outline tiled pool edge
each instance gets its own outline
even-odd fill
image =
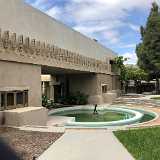
[[[126,126],[130,124],[138,122],[143,116],[143,114],[137,111],[136,111],[129,109],[122,107],[124,108],[118,107],[108,107],[111,105],[102,104],[104,105],[99,105],[98,109],[99,111],[104,110],[110,110],[124,112],[132,114],[136,115],[135,116],[131,118],[124,120],[115,121],[109,122],[76,122],[72,121],[65,124],[65,127],[68,128],[78,128],[76,127],[85,128],[102,128],[111,127]],[[49,113],[49,115],[61,112],[77,110],[94,110],[94,106],[88,105],[86,106],[79,106],[63,108],[51,110]]]

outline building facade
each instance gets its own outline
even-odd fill
[[[89,95],[89,103],[93,104],[98,103],[111,103],[116,96],[120,88],[119,78],[118,74],[112,72],[111,67],[112,63],[110,63],[117,55],[109,49],[106,48],[97,42],[77,32],[54,19],[48,16],[36,9],[28,5],[22,0],[0,0],[0,29],[1,27],[0,36],[0,108],[12,106],[14,107],[19,105],[24,106],[34,106],[41,107],[41,101],[42,93],[48,96],[50,99],[57,100],[59,96],[64,96],[72,92],[76,92],[78,91]]]

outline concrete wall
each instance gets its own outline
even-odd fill
[[[98,92],[99,94],[102,93],[102,85],[105,84],[107,85],[107,90],[110,91],[112,90],[112,76],[111,75],[101,74],[97,74],[97,78],[98,86],[97,85],[98,89]]]
[[[1,118],[4,114],[5,120],[4,125],[7,126],[18,126],[16,127],[28,125],[39,126],[46,126],[47,123],[48,111],[46,108],[42,107],[26,107],[24,108],[19,108],[11,110],[0,111],[0,126],[2,123]]]
[[[115,90],[120,89],[121,85],[120,83],[119,76],[117,75],[113,75],[112,78],[112,90]]]
[[[70,92],[74,92],[81,91],[81,92],[86,94],[89,95],[96,95],[98,92],[97,85],[97,81],[96,74],[78,74],[74,75],[70,75],[69,76],[68,75],[69,79]]]
[[[72,91],[76,91],[80,90],[85,93],[88,94],[93,95],[97,94],[101,94],[102,90],[101,89],[101,84],[105,84],[108,85],[108,91],[111,91],[112,89],[112,77],[111,75],[101,74],[78,74],[74,75],[70,75],[69,77],[70,83],[70,88],[71,86],[70,90]]]
[[[24,64],[12,62],[2,61],[0,61],[0,87],[22,87],[29,88],[29,106],[35,106],[33,107],[40,106],[41,106],[41,66],[29,64]]]
[[[55,67],[63,69],[67,69],[86,72],[86,74],[72,75],[70,77],[70,90],[74,92],[75,91],[80,91],[90,95],[90,103],[94,100],[98,102],[103,102],[103,98],[101,84],[108,84],[108,90],[111,91],[113,87],[112,86],[112,76],[107,74],[111,74],[109,60],[116,56],[111,50],[104,47],[98,43],[77,32],[61,23],[28,5],[22,0],[0,0],[0,28],[26,36],[55,45],[61,48],[89,57],[101,60],[106,64],[108,62],[108,70],[105,66],[105,71],[94,71],[98,69],[98,66],[93,69],[86,65],[77,65],[74,63],[63,62],[55,60],[55,58],[47,57],[47,52],[44,57],[40,55],[28,55],[24,52],[11,54],[12,50],[1,47],[0,59],[0,86],[9,86],[13,87],[22,86],[29,87],[29,105],[34,106],[40,106],[41,104],[41,65],[52,67],[51,70],[54,70],[54,66]],[[108,73],[106,74],[93,74],[93,72],[104,73]],[[21,63],[11,62],[7,61],[16,61]],[[24,64],[29,63],[31,64]]]
[[[15,32],[18,34],[23,34],[30,37],[35,38],[38,40],[53,44],[58,46],[61,48],[69,50],[89,57],[96,58],[101,60],[106,61],[106,57],[111,58],[109,57],[114,57],[114,53],[111,50],[104,47],[98,43],[91,39],[90,39],[83,35],[66,26],[52,18],[26,4],[23,0],[0,0],[0,23],[1,21],[0,27],[4,30],[10,30],[11,32]]]
[[[70,75],[69,78],[70,88],[70,92],[74,92],[79,91],[88,95],[89,95],[89,103],[93,104],[98,103],[98,104],[105,103],[112,103],[116,97],[117,95],[117,93],[115,92],[112,93],[112,77],[111,75],[101,74],[83,74],[79,75],[79,74],[77,75]],[[108,92],[106,93],[102,93],[102,84],[106,84],[108,88]]]

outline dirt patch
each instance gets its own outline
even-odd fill
[[[16,129],[12,128],[8,128],[0,127],[0,138],[6,142],[17,154],[22,160],[33,160],[33,157],[37,157],[41,155],[47,148],[59,138],[62,136],[62,133],[51,133],[37,132],[27,131],[23,131]]]

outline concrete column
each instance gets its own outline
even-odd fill
[[[18,105],[17,104],[17,93],[16,92],[12,93],[14,94],[14,106]]]
[[[8,107],[7,106],[7,92],[5,92],[4,99],[4,108]]]
[[[26,90],[25,95],[26,100],[27,100],[25,105],[26,105],[27,108],[28,106],[28,90],[27,92]]]
[[[44,96],[45,92],[45,82],[43,80],[42,85],[42,93]]]
[[[1,91],[0,93],[0,108],[1,106]]]
[[[56,81],[54,76],[52,74],[51,77],[49,84],[49,92],[50,90],[49,96],[50,94],[49,98],[52,100],[54,100],[54,87],[55,81]]]
[[[23,90],[23,105],[25,108],[25,92]]]
[[[52,100],[54,100],[54,86],[52,81],[50,82],[49,83],[49,92],[50,90],[49,98]]]

